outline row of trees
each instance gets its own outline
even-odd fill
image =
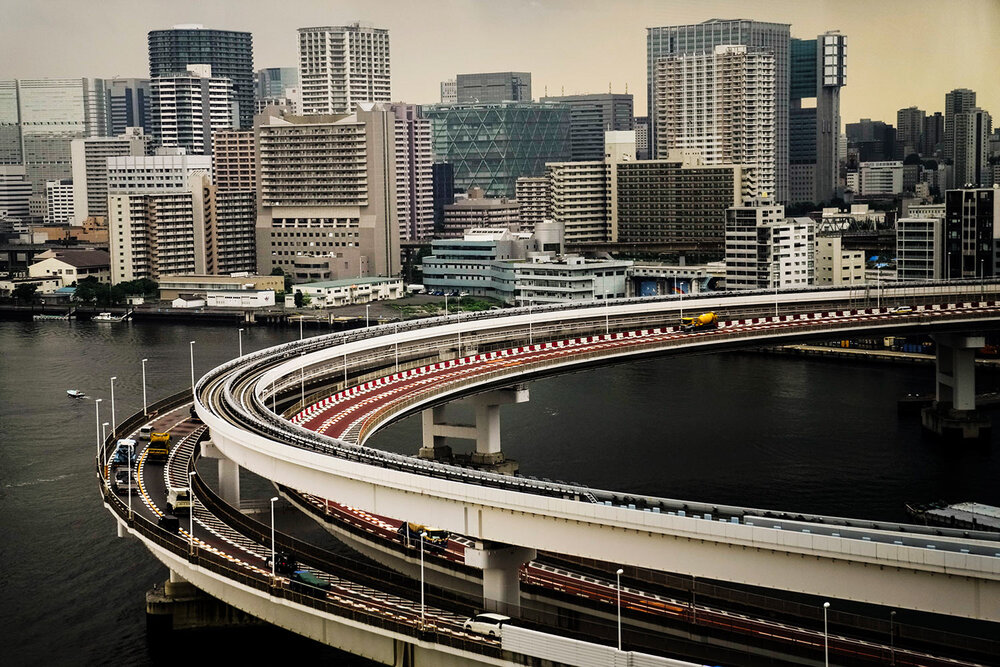
[[[126,281],[113,285],[99,282],[94,276],[78,281],[73,300],[86,304],[95,304],[99,306],[112,306],[124,303],[129,296],[158,296],[158,284],[154,281],[145,278],[132,281]]]

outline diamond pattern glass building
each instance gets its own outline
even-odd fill
[[[570,107],[564,104],[508,102],[496,104],[429,105],[424,107],[424,116],[432,121],[433,149],[436,162],[447,162],[453,165],[455,191],[465,191],[474,186],[481,187],[489,197],[514,197],[517,178],[524,176],[541,176],[545,174],[545,162],[566,162],[571,156],[570,133]]]

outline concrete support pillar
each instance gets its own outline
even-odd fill
[[[475,406],[476,438],[476,455],[485,459],[493,457],[502,457],[500,438],[500,405],[476,401]]]
[[[218,461],[218,477],[220,496],[229,504],[236,508],[240,508],[240,489],[239,466],[237,463],[225,458],[220,458]]]
[[[186,583],[186,580],[174,571],[170,569],[169,574],[169,583]]]
[[[124,521],[120,520],[116,520],[117,530],[117,538],[124,538],[128,535]]]
[[[974,358],[975,350],[985,346],[985,337],[955,334],[937,334],[932,336],[936,344],[936,358],[935,375],[936,397],[934,405],[921,411],[923,427],[942,437],[964,439],[979,439],[988,437],[991,429],[990,419],[976,412],[975,369]]]
[[[422,413],[422,446],[419,451],[418,457],[433,460],[446,460],[451,458],[451,448],[444,444],[444,437],[455,437],[459,438],[466,437],[464,433],[453,433],[454,430],[467,428],[444,424],[444,405],[425,409]]]
[[[477,541],[474,547],[467,547],[465,553],[465,564],[483,570],[483,607],[487,610],[514,616],[519,615],[520,603],[519,572],[522,565],[536,558],[536,550],[522,547]]]

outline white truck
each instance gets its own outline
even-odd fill
[[[190,489],[187,487],[169,487],[167,493],[166,510],[167,514],[184,514],[190,512],[192,506]]]

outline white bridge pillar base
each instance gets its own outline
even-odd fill
[[[519,615],[520,601],[519,572],[522,565],[534,559],[537,553],[535,549],[477,541],[475,547],[467,547],[465,551],[465,563],[470,566],[483,569],[483,603],[484,609],[514,616]]]
[[[471,457],[471,462],[476,465],[495,466],[503,464],[505,460],[501,447],[500,428],[500,405],[524,403],[530,399],[528,389],[523,384],[514,387],[500,389],[473,396],[465,400],[473,406],[475,417],[475,425],[449,424],[444,422],[444,407],[440,406],[427,409],[422,412],[422,446],[419,452],[420,458],[433,459],[450,459],[452,454],[450,447],[444,445],[444,438],[451,438],[473,440],[477,446]]]
[[[239,507],[241,498],[240,491],[239,465],[224,456],[218,449],[211,440],[206,440],[201,443],[201,457],[217,460],[219,491],[220,495],[226,502],[235,507]]]
[[[921,411],[922,423],[925,428],[943,437],[965,439],[977,439],[988,437],[991,427],[989,418],[978,414],[976,410],[975,369],[974,358],[975,350],[985,346],[985,337],[956,334],[933,334],[933,338],[937,346],[935,372],[936,399],[933,406]]]

